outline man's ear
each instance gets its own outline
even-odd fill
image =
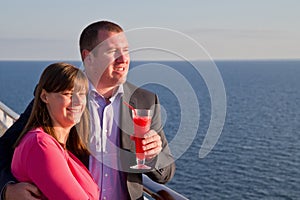
[[[42,89],[42,91],[40,95],[41,100],[45,103],[48,103],[47,95],[48,95],[47,91],[44,89]]]
[[[85,49],[83,49],[81,55],[82,53],[82,59],[85,64],[91,64],[92,60],[92,54],[89,50]]]

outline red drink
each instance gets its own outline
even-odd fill
[[[136,150],[136,157],[139,159],[145,159],[144,151],[142,147],[142,141],[144,137],[144,134],[148,132],[150,129],[151,121],[151,117],[147,116],[143,117],[140,117],[134,116],[133,120],[134,124],[134,130]]]
[[[136,149],[136,160],[137,164],[133,166],[130,166],[130,168],[135,169],[151,169],[151,167],[146,165],[145,164],[145,156],[142,143],[144,136],[150,129],[152,115],[151,110],[143,109],[133,109],[132,112],[134,127],[134,137]]]

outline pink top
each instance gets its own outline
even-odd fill
[[[64,149],[53,137],[46,133],[41,128],[37,128],[28,132],[21,141],[15,150],[14,153],[11,167],[13,175],[20,181],[34,183],[48,199],[63,200],[71,200],[99,199],[99,189],[97,185],[94,181],[86,167],[70,152]]]

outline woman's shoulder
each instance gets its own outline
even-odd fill
[[[22,140],[21,141],[20,145],[22,145],[34,147],[34,146],[42,148],[46,148],[50,145],[60,146],[58,142],[50,135],[45,132],[42,128],[35,128],[26,133],[26,134]]]
[[[42,140],[46,140],[50,139],[48,134],[41,128],[34,128],[27,132],[22,140],[22,142],[29,141],[33,142],[36,141],[36,142]]]

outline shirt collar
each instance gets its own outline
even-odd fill
[[[92,83],[89,80],[89,97],[96,100],[99,98],[105,99],[103,95],[99,94],[98,92]],[[113,96],[109,99],[111,101],[109,102],[113,102],[116,98],[116,97],[121,96],[125,93],[124,92],[123,84],[122,84],[118,86],[118,89],[114,92]]]

